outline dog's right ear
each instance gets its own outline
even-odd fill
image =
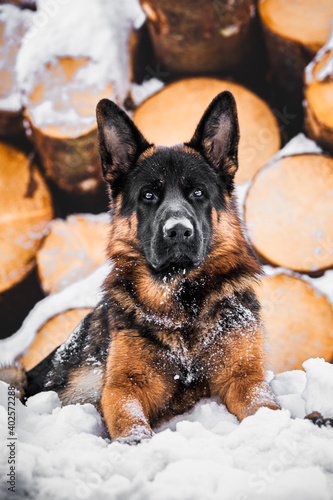
[[[107,99],[102,99],[98,104],[96,110],[98,129],[98,142],[103,174],[106,181],[112,184],[119,175],[125,174],[143,152],[151,146],[125,112],[118,107],[115,103]]]

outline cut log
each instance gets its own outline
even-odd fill
[[[21,41],[28,27],[26,13],[11,5],[0,6],[0,136],[9,137],[24,134],[23,120],[21,98],[16,77],[15,65],[18,51],[21,45]]]
[[[0,187],[0,292],[7,290],[20,281],[34,268],[36,252],[45,236],[48,224],[53,215],[52,202],[50,194],[46,184],[36,166],[25,154],[6,144],[0,142],[0,176],[1,180]]]
[[[258,253],[267,261],[274,265],[286,267],[300,272],[315,273],[333,266],[333,206],[332,202],[333,184],[333,159],[322,155],[305,154],[285,157],[262,169],[255,178],[248,192],[245,204],[245,218],[250,240]]]
[[[307,134],[323,148],[333,153],[333,73],[331,68],[329,75],[321,77],[321,75],[330,62],[332,66],[333,54],[333,38],[331,39],[332,49],[324,54],[323,58],[316,61],[311,69],[311,78],[308,71],[304,74],[308,77],[305,82],[305,98],[304,102],[305,110],[305,127]]]
[[[38,272],[42,289],[47,294],[59,291],[74,282],[88,275],[93,269],[106,260],[106,249],[109,226],[107,213],[100,216],[86,215],[71,215],[66,220],[60,219],[56,219],[50,223],[50,231],[43,243],[37,254],[37,262]]]
[[[89,76],[89,65],[92,64],[88,58],[72,58],[66,57],[57,59],[54,63],[50,63],[39,73],[34,90],[29,96],[25,111],[31,130],[31,138],[38,152],[47,175],[62,189],[79,194],[95,193],[102,182],[99,154],[97,148],[97,128],[95,116],[96,103],[104,97],[112,97],[112,83],[98,88],[85,83],[82,75]]]
[[[141,5],[147,16],[148,25],[157,60],[167,72],[179,74],[200,74],[228,72],[232,71],[247,63],[251,56],[255,41],[255,0],[236,0],[232,2],[224,0],[213,1],[201,0],[180,0],[176,2],[172,0],[141,0]]]
[[[264,35],[270,63],[275,79],[280,86],[301,100],[303,83],[303,73],[305,66],[309,63],[316,53],[325,43],[328,37],[330,28],[330,19],[333,15],[333,2],[329,0],[319,0],[315,2],[311,0],[261,0],[258,4],[258,8],[263,27]]]
[[[18,360],[26,370],[30,370],[41,361],[56,348],[64,342],[65,342],[70,334],[83,318],[90,312],[90,308],[82,308],[78,309],[72,309],[55,316],[46,323],[44,325],[38,332],[34,341]]]
[[[236,182],[243,182],[249,180],[278,150],[280,146],[280,138],[279,129],[276,118],[266,103],[253,93],[238,84],[212,78],[191,78],[180,80],[169,85],[143,103],[135,112],[133,118],[136,124],[149,141],[159,145],[169,146],[189,141],[204,111],[214,97],[220,92],[227,90],[231,91],[236,99],[240,125],[239,169],[236,175]]]
[[[333,309],[326,296],[301,279],[282,274],[271,277],[264,278],[258,286],[257,291],[262,307],[262,316],[267,334],[267,348],[270,367],[276,374],[284,371],[302,369],[302,363],[310,357],[320,357],[328,361],[333,361]]]

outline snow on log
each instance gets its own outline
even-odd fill
[[[146,14],[149,29],[157,60],[166,71],[179,74],[196,74],[229,72],[248,62],[255,42],[255,0],[236,0],[232,2],[224,0],[213,1],[199,0],[180,0],[176,2],[172,0],[141,0],[142,7]]]
[[[31,12],[32,24],[25,37],[18,55],[16,67],[18,82],[24,96],[25,113],[33,141],[48,176],[63,190],[81,195],[90,194],[98,194],[101,184],[100,163],[96,141],[95,107],[99,99],[106,97],[116,100],[119,104],[123,103],[130,89],[129,74],[129,43],[130,34],[133,29],[139,29],[144,19],[144,15],[138,0],[127,0],[123,2],[92,2],[88,0],[75,0],[53,3],[37,0],[37,12]]]
[[[280,274],[262,279],[257,288],[257,293],[262,306],[261,314],[267,334],[266,341],[270,367],[276,374],[288,370],[297,370],[302,369],[302,363],[310,357],[321,357],[328,361],[333,361],[333,308],[326,296],[301,279],[284,274]]]
[[[244,214],[249,237],[254,247],[264,260],[274,265],[286,267],[299,272],[315,273],[333,266],[333,235],[332,212],[333,174],[333,159],[323,155],[313,154],[306,154],[284,157],[271,163],[259,171],[249,189],[245,203]]]
[[[38,152],[47,175],[61,188],[67,191],[81,194],[97,192],[102,182],[99,154],[97,148],[97,127],[95,117],[96,103],[104,97],[112,97],[112,84],[98,86],[94,84],[85,83],[85,79],[89,79],[90,63],[89,58],[82,58],[62,57],[51,63],[47,63],[43,71],[38,74],[34,89],[28,97],[25,112],[31,131],[30,136]]]
[[[21,99],[19,87],[17,82],[15,66],[18,51],[21,45],[21,40],[28,28],[30,12],[23,11],[12,5],[0,6],[0,136],[9,137],[24,133],[23,122]]]
[[[280,146],[280,135],[277,120],[268,105],[256,95],[242,86],[232,82],[211,78],[190,78],[180,80],[169,85],[143,103],[135,112],[133,118],[136,124],[149,141],[159,145],[169,146],[190,140],[199,121],[204,111],[214,97],[219,93],[225,90],[231,91],[236,99],[240,125],[241,134],[239,152],[239,169],[236,175],[236,182],[244,182],[252,178],[255,173],[277,152]]]
[[[271,67],[275,78],[279,85],[294,95],[298,95],[299,100],[301,100],[303,81],[303,71],[305,67],[311,60],[319,49],[324,45],[329,35],[330,19],[333,15],[333,0],[319,0],[315,2],[311,0],[261,0],[258,4],[259,13],[262,23],[264,35]]]
[[[56,219],[51,222],[49,226],[50,230],[42,245],[37,253],[37,263],[38,273],[43,291],[47,294],[59,291],[74,282],[88,275],[93,269],[106,260],[106,251],[109,223],[109,218],[107,214],[101,214],[97,216],[89,215],[70,215],[66,220],[60,219]]]
[[[329,39],[325,45],[317,54],[314,60],[306,67],[305,74],[305,98],[304,102],[305,112],[305,128],[309,136],[325,149],[333,153],[333,20],[332,27]]]
[[[0,176],[1,180],[0,187],[0,292],[7,290],[24,278],[35,265],[35,255],[45,235],[48,224],[53,215],[52,201],[47,185],[32,160],[23,153],[8,145],[0,142]]]
[[[18,360],[26,370],[29,370],[35,366],[56,348],[64,342],[65,342],[70,334],[84,317],[90,312],[90,308],[80,308],[76,309],[71,309],[55,316],[46,322],[38,331],[34,341],[31,345]]]

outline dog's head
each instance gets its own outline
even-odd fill
[[[98,135],[103,174],[110,187],[111,205],[117,206],[121,216],[131,219],[135,213],[136,236],[149,267],[155,273],[171,274],[198,267],[205,258],[210,248],[212,237],[212,212],[225,209],[225,204],[233,189],[233,183],[238,164],[237,159],[239,132],[235,100],[230,92],[222,92],[212,102],[205,112],[199,123],[191,140],[183,145],[170,148],[154,146],[147,141],[129,117],[114,103],[106,99],[101,100],[97,107]]]

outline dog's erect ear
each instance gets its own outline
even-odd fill
[[[113,102],[107,99],[103,99],[98,103],[96,111],[98,128],[98,141],[104,178],[111,184],[119,174],[126,173],[135,162],[142,152],[151,146],[146,140],[126,113],[122,110]]]
[[[228,91],[224,91],[217,96],[211,103],[202,117],[190,142],[185,144],[202,153],[208,161],[221,171],[227,181],[231,183],[238,167],[238,154],[239,132],[236,103],[232,94]]]

